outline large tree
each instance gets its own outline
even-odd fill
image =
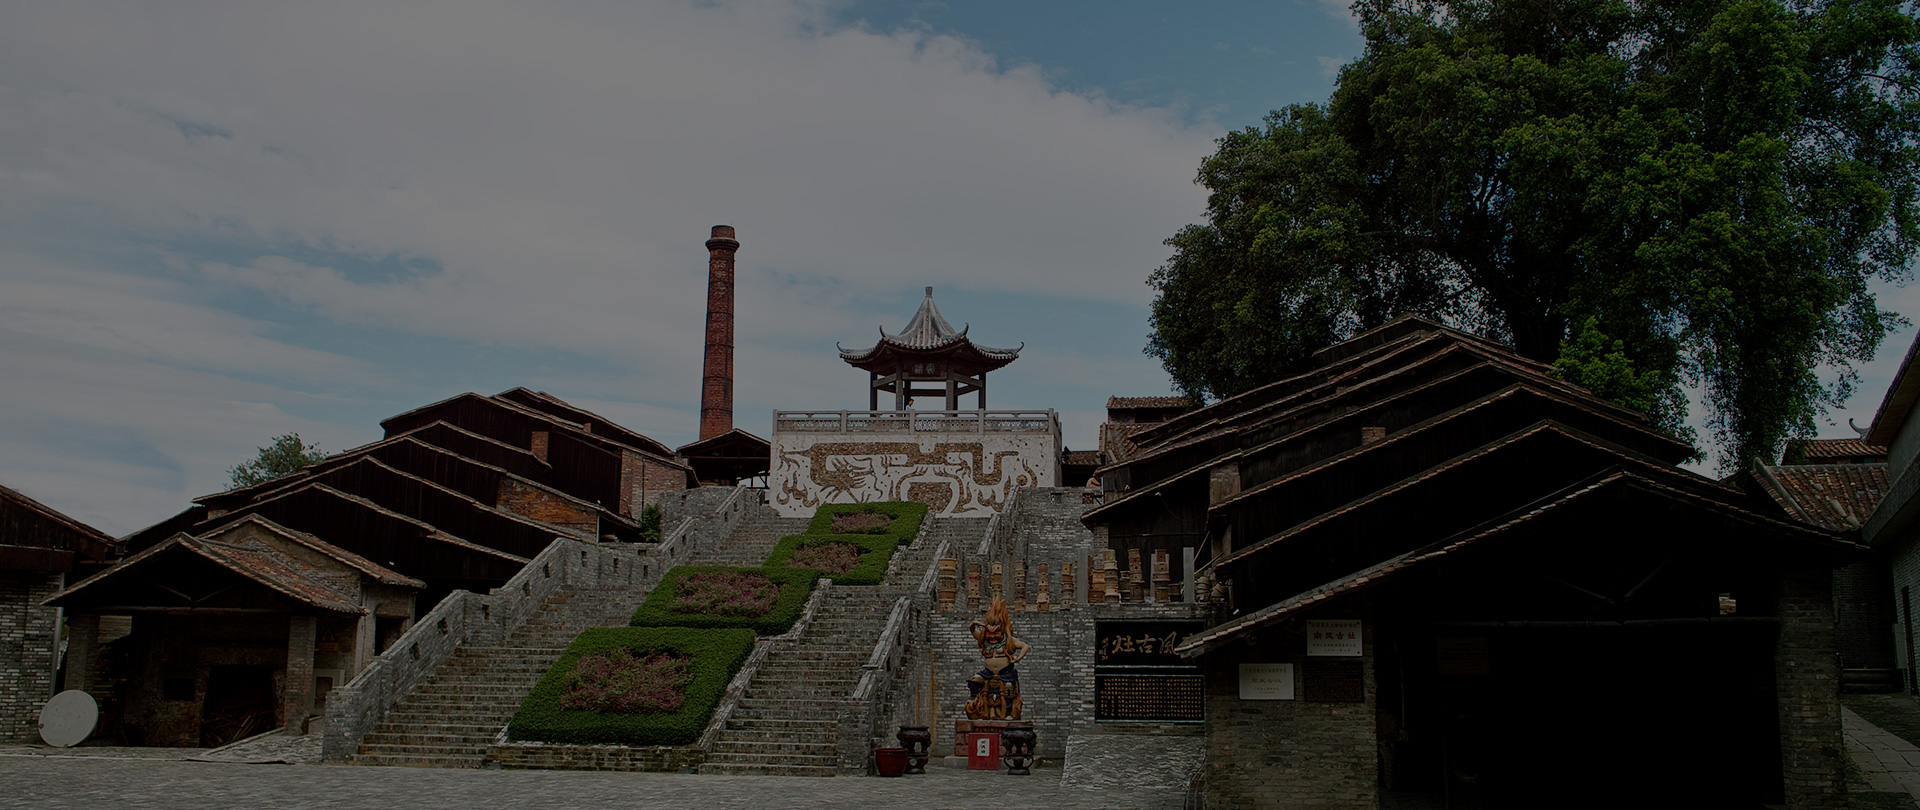
[[[1877,306],[1870,281],[1903,281],[1920,236],[1920,30],[1898,2],[1618,2],[1611,0],[1515,0],[1415,3],[1363,0],[1355,5],[1368,47],[1342,71],[1329,102],[1275,111],[1263,126],[1227,134],[1196,180],[1211,190],[1208,218],[1168,239],[1174,255],[1149,281],[1157,291],[1150,347],[1185,392],[1218,398],[1302,369],[1312,351],[1402,313],[1421,313],[1503,341],[1607,395],[1648,408],[1660,425],[1685,436],[1686,386],[1698,387],[1708,407],[1706,423],[1723,465],[1767,454],[1852,393],[1856,371],[1901,318]]]
[[[317,445],[304,442],[297,432],[274,437],[270,445],[257,448],[257,457],[228,469],[231,485],[236,488],[255,485],[297,472],[310,465],[325,459],[330,455]]]

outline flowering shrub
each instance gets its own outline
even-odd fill
[[[804,534],[814,536],[837,535],[873,535],[893,538],[900,545],[909,544],[915,539],[929,510],[927,504],[915,502],[876,502],[860,504],[825,504],[818,507]],[[887,518],[884,522],[877,518]]]
[[[736,616],[762,616],[771,608],[779,596],[780,586],[761,574],[744,571],[712,571],[693,574],[680,580],[671,609],[676,612]]]
[[[862,550],[850,543],[834,542],[802,547],[785,560],[787,566],[814,569],[831,574],[843,574],[849,572],[860,563]]]
[[[629,648],[620,648],[612,651],[581,656],[575,665],[572,683],[560,700],[560,709],[612,713],[666,713],[678,711],[685,701],[685,688],[692,681],[691,658],[656,650],[639,656]]]
[[[684,745],[697,742],[732,678],[753,649],[756,632],[747,628],[630,627],[589,629],[577,637],[521,703],[508,729],[508,739],[579,744]],[[682,702],[675,710],[614,712],[568,707],[567,698],[583,680],[579,671],[596,657],[605,659],[612,669],[635,668],[649,672],[629,672],[637,683],[672,681],[658,677],[680,669],[682,679],[675,689]],[[681,663],[654,662],[662,654]]]
[[[893,522],[893,518],[885,514],[871,513],[849,513],[831,516],[831,532],[835,534],[857,533],[866,534],[886,534],[887,527]]]
[[[754,629],[763,635],[778,635],[794,624],[822,573],[813,569],[777,567],[678,566],[670,569],[630,618],[630,625],[637,627],[730,627]]]

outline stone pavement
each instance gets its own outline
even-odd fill
[[[1037,769],[1030,778],[933,766],[927,774],[899,778],[738,776],[562,771],[459,770],[311,765],[249,765],[157,759],[149,755],[157,749],[72,748],[72,753],[20,746],[0,749],[0,807],[45,810],[201,810],[208,807],[287,808],[364,808],[368,810],[471,810],[485,807],[643,810],[647,808],[734,808],[756,810],[803,807],[920,810],[1072,810],[1100,808],[1127,810],[1174,810],[1182,806],[1183,791],[1128,789],[1095,790],[1062,786],[1059,768]],[[175,756],[201,754],[197,749],[170,749]],[[145,757],[115,758],[116,752],[138,752]]]
[[[1920,802],[1920,748],[1866,721],[1851,709],[1842,707],[1842,726],[1848,752],[1865,780],[1865,791],[1904,794]]]

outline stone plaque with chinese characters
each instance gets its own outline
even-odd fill
[[[1358,619],[1338,619],[1334,620],[1307,620],[1307,656],[1358,657],[1363,655],[1361,636],[1362,630],[1362,621]]]

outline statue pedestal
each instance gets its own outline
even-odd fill
[[[966,757],[971,753],[967,743],[969,734],[988,733],[998,738],[1001,733],[1008,729],[1033,729],[1033,723],[1029,721],[997,720],[980,720],[960,719],[955,721],[955,729],[953,745],[953,755],[959,757]]]

